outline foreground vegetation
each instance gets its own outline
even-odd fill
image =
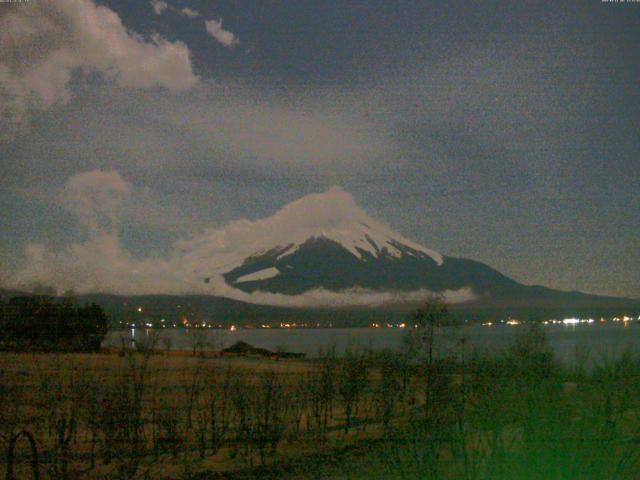
[[[470,351],[463,338],[447,357],[430,355],[436,335],[410,334],[400,351],[373,351],[354,347],[338,358],[331,349],[312,360],[280,360],[179,355],[147,347],[144,352],[123,351],[118,354],[29,354],[7,353],[0,355],[0,451],[6,478],[32,478],[35,469],[41,478],[64,479],[87,478],[116,479],[300,478],[445,479],[634,479],[639,470],[638,445],[640,438],[640,358],[631,355],[585,368],[577,358],[577,367],[567,371],[556,364],[541,331],[535,328],[519,338],[510,348],[499,352]]]
[[[0,299],[0,351],[43,351],[94,352],[99,350],[108,330],[108,319],[101,307],[95,304],[78,306],[72,297],[32,296],[18,296],[11,299],[6,303]]]

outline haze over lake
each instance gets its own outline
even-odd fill
[[[395,349],[401,348],[407,329],[393,328],[377,328],[326,329],[303,328],[299,329],[239,329],[235,331],[216,329],[201,330],[207,349],[216,350],[228,347],[240,340],[255,346],[274,350],[282,348],[292,352],[302,352],[311,357],[317,356],[319,352],[335,346],[337,352],[342,353],[350,345],[380,349],[388,348]],[[554,355],[565,364],[585,361],[587,357],[590,362],[617,357],[627,350],[640,351],[640,323],[607,323],[601,324],[569,326],[561,325],[546,325],[542,327]],[[469,351],[477,349],[493,351],[511,346],[520,333],[524,333],[528,327],[524,325],[517,326],[497,325],[491,326],[470,325],[457,328],[446,328],[438,338],[440,353],[459,351],[460,338],[465,338]],[[172,350],[188,350],[192,348],[192,330],[180,329],[158,330],[160,336],[158,348],[163,348],[164,339],[169,339]],[[110,332],[103,346],[120,346],[123,337],[129,341],[132,337],[132,330]],[[134,338],[139,342],[149,340],[152,330],[135,329]]]

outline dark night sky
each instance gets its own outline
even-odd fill
[[[0,33],[0,103],[0,126],[11,133],[0,138],[0,271],[8,283],[25,262],[24,246],[35,242],[55,251],[85,238],[76,221],[78,213],[61,194],[71,177],[92,170],[116,171],[130,186],[115,219],[123,247],[136,258],[169,256],[174,241],[240,218],[259,218],[304,195],[340,185],[367,211],[406,236],[444,254],[480,260],[524,283],[640,298],[640,4],[606,3],[596,0],[575,2],[361,1],[171,1],[159,16],[148,2],[99,1],[118,14],[130,37],[138,39],[131,52],[157,34],[188,49],[197,85],[190,85],[189,75],[159,54],[153,67],[155,86],[144,85],[145,73],[127,78],[124,73],[157,54],[153,50],[120,58],[85,41],[94,37],[91,23],[75,37],[66,33],[84,23],[66,7],[72,0],[0,7],[0,27],[13,15],[15,8],[64,8],[58,20],[69,28],[47,25],[47,14],[19,17],[48,31],[33,42],[49,42],[29,56],[20,52],[27,45]],[[41,86],[32,72],[45,59],[51,59],[51,84],[52,91]],[[218,38],[206,31],[205,20],[221,20]],[[42,97],[34,101],[18,86],[30,85]],[[53,82],[53,72],[70,72],[70,79]],[[195,18],[180,13],[184,6],[199,12]],[[91,0],[77,0],[89,12]],[[72,55],[53,57],[59,48]],[[43,91],[54,92],[49,103]]]

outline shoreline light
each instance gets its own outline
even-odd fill
[[[576,318],[564,318],[566,319],[562,320],[562,323],[566,325],[574,325],[580,323],[580,320]]]

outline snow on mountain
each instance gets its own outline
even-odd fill
[[[629,299],[614,299],[521,284],[485,264],[468,259],[443,256],[405,238],[369,216],[357,205],[349,194],[337,187],[323,193],[310,195],[289,204],[270,217],[254,221],[240,220],[221,227],[210,228],[186,240],[175,242],[173,251],[165,258],[154,257],[136,258],[120,244],[115,219],[110,229],[89,229],[87,239],[54,251],[41,244],[28,244],[25,249],[26,262],[8,283],[17,290],[24,290],[35,284],[56,286],[61,291],[72,289],[79,293],[113,293],[126,295],[173,294],[193,294],[214,295],[253,304],[306,308],[334,308],[417,304],[436,292],[452,303],[476,302],[484,307],[489,306],[527,308],[571,308],[601,306],[630,306]],[[83,226],[93,226],[95,217],[104,215],[104,205],[91,200],[79,220]],[[116,219],[115,212],[109,211],[109,215]]]
[[[240,277],[236,279],[236,282],[239,283],[253,281],[264,280],[275,277],[281,273],[277,268],[270,267],[250,274],[248,274]]]
[[[279,259],[293,254],[310,239],[326,239],[336,242],[360,260],[366,254],[378,259],[381,255],[400,259],[403,255],[429,257],[439,265],[443,263],[442,255],[405,238],[387,226],[371,218],[357,205],[351,195],[337,186],[323,193],[309,195],[292,202],[270,217],[253,221],[247,220],[236,221],[220,228],[210,228],[195,239],[179,242],[178,247],[183,252],[183,261],[205,277],[230,271],[242,265],[247,259],[258,257],[269,252],[277,254]]]

